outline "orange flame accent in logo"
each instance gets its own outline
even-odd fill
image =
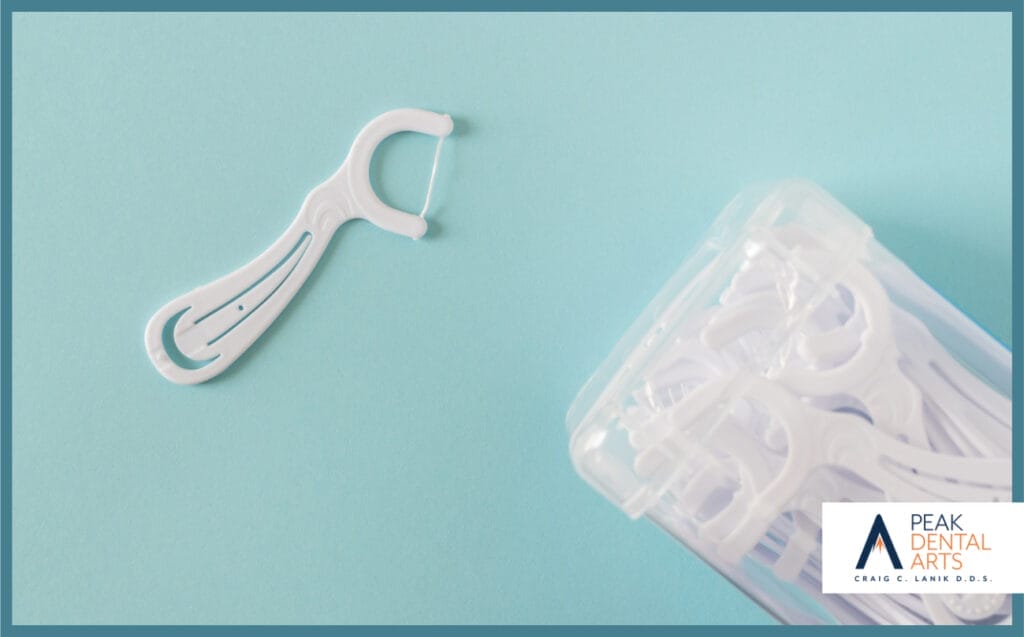
[[[884,544],[881,536],[880,536],[876,539],[875,548],[876,551],[880,551],[884,548]]]

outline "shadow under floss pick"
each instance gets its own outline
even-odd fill
[[[193,290],[169,302],[152,317],[145,329],[146,350],[156,369],[168,380],[184,385],[203,382],[221,373],[243,354],[280,314],[311,273],[336,230],[345,222],[354,219],[366,219],[383,230],[417,239],[426,232],[425,216],[429,206],[442,143],[454,127],[450,116],[419,109],[399,109],[384,113],[371,121],[357,135],[343,164],[332,176],[309,193],[294,221],[273,245],[247,265],[209,284]],[[369,168],[373,152],[386,137],[401,132],[414,132],[439,137],[424,207],[418,215],[397,210],[386,205],[377,197],[371,186]]]
[[[647,516],[707,561],[782,621],[789,623],[894,624],[1004,624],[1010,621],[1011,595],[822,594],[821,509],[822,502],[1009,502],[1011,498],[1011,353],[931,288],[873,238],[870,228],[812,182],[793,181],[741,194],[722,212],[706,242],[669,282],[578,395],[567,416],[572,460],[581,477],[633,518]]]

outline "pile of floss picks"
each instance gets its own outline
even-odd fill
[[[191,291],[169,302],[152,317],[145,330],[145,345],[152,363],[164,377],[175,383],[190,384],[203,382],[221,373],[243,354],[280,314],[311,273],[336,230],[348,220],[364,219],[387,231],[418,240],[428,228],[424,217],[428,209],[442,143],[452,130],[453,122],[449,116],[419,109],[399,109],[384,113],[371,121],[358,134],[344,163],[329,179],[312,190],[306,198],[297,217],[278,240],[262,254],[244,267],[209,284]],[[424,207],[418,215],[400,211],[385,205],[374,193],[370,180],[370,163],[374,150],[387,137],[398,132],[416,132],[439,137]]]
[[[704,244],[667,285],[580,393],[568,414],[573,462],[584,479],[633,518],[647,516],[704,559],[782,621],[790,623],[893,624],[996,624],[1010,621],[1010,595],[823,594],[821,583],[821,503],[842,501],[987,502],[1011,500],[1011,353],[939,295],[873,238],[870,228],[813,183],[793,181],[742,193],[722,213]]]

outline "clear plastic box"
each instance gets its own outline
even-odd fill
[[[689,548],[781,621],[793,624],[990,624],[1010,621],[1010,597],[915,595],[823,595],[820,584],[820,507],[821,501],[912,501],[924,492],[926,501],[1010,500],[1011,355],[1007,349],[924,282],[874,238],[870,227],[816,185],[808,181],[787,181],[742,191],[721,213],[701,245],[657,295],[578,394],[567,415],[572,460],[580,476],[633,519],[648,517]],[[813,428],[834,420],[838,431],[868,429],[894,451],[866,476],[851,471],[834,436]],[[984,466],[991,479],[976,489],[970,476],[928,478],[912,463],[899,465],[909,447],[924,451],[922,462],[940,459],[954,466]],[[961,610],[965,607],[995,609],[985,616]],[[790,407],[808,416],[789,417]],[[819,436],[810,446],[802,438]]]

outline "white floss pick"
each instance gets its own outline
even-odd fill
[[[156,369],[168,380],[181,384],[201,383],[221,373],[243,354],[280,314],[311,273],[336,230],[345,222],[354,219],[364,219],[389,232],[417,239],[425,233],[427,224],[424,218],[429,208],[442,142],[453,130],[452,117],[424,110],[407,108],[389,111],[373,119],[357,135],[343,164],[330,178],[312,190],[306,198],[296,218],[281,237],[261,255],[245,266],[209,284],[193,290],[169,302],[150,319],[145,331],[146,350]],[[374,150],[386,138],[398,132],[414,132],[439,137],[424,207],[418,215],[390,208],[376,196],[371,185],[369,167]]]
[[[574,466],[587,482],[634,518],[647,516],[707,561],[784,622],[863,624],[1004,624],[1010,621],[1010,595],[823,594],[821,586],[821,503],[826,501],[993,502],[1011,501],[1010,353],[874,240],[870,228],[813,183],[792,180],[760,192],[740,194],[719,217],[707,241],[666,286],[582,390],[567,415]]]

